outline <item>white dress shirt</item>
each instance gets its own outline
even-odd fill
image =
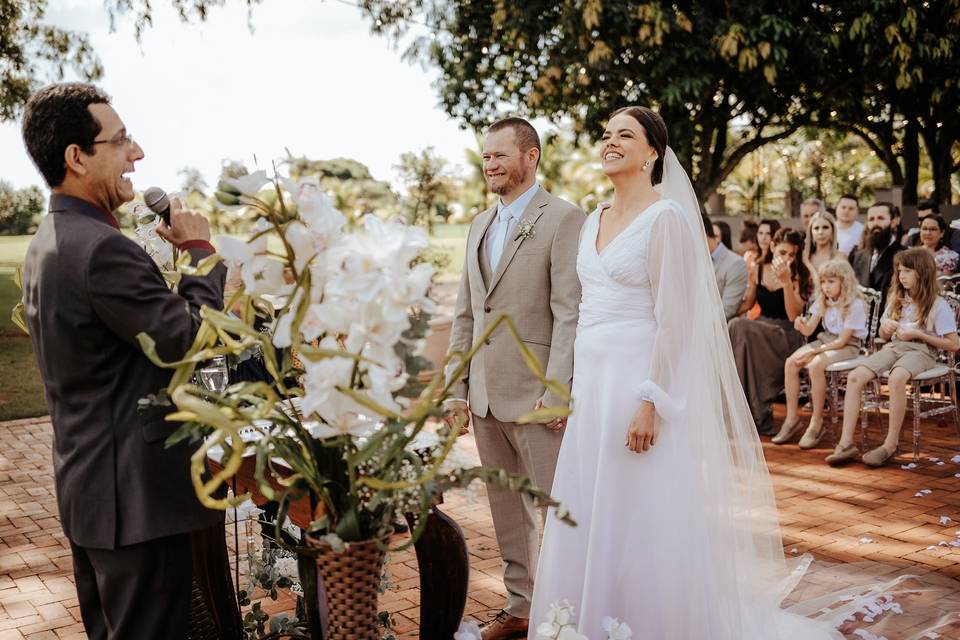
[[[504,248],[508,241],[513,229],[539,188],[539,184],[534,181],[534,184],[509,205],[505,205],[501,199],[498,200],[496,217],[487,230],[486,241],[486,251],[491,269],[495,271]]]

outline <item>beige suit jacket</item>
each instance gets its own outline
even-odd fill
[[[507,240],[495,270],[488,263],[484,246],[487,231],[497,212],[496,206],[476,216],[469,231],[464,269],[462,274],[451,335],[450,351],[466,353],[496,319],[505,313],[512,318],[524,343],[537,357],[545,368],[547,378],[556,380],[569,387],[572,381],[573,351],[581,292],[576,265],[580,229],[585,219],[585,213],[573,204],[552,195],[540,188],[524,211]],[[467,371],[452,388],[452,397],[468,399],[472,413],[482,417],[490,413],[501,422],[513,422],[533,409],[541,397],[547,406],[566,404],[559,398],[553,397],[527,367],[507,326],[501,325],[477,352]],[[533,235],[525,235],[519,231],[525,223],[533,225]],[[454,368],[452,364],[447,375],[452,375]]]

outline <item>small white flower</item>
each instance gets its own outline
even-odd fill
[[[525,239],[535,236],[534,223],[528,219],[521,219],[517,224],[517,228],[518,232],[516,236],[516,239],[524,238]]]
[[[946,516],[942,516],[939,518],[939,522],[941,526],[948,526],[952,523],[952,519],[950,517]]]
[[[454,635],[454,640],[481,640],[481,633],[478,624],[474,621],[463,621],[458,630]]]
[[[610,617],[604,617],[602,621],[602,627],[608,634],[608,640],[629,640],[632,636],[632,629],[625,623],[621,623],[618,619]]]
[[[278,575],[288,578],[295,581],[299,581],[298,565],[297,558],[290,556],[285,556],[278,558],[275,562],[275,567]]]
[[[234,178],[223,177],[223,181],[237,189],[242,194],[249,197],[255,197],[259,192],[269,181],[265,170],[260,170],[250,174]]]
[[[574,615],[574,608],[569,602],[565,601],[550,603],[547,614],[547,618],[549,622],[562,626],[570,623]]]
[[[241,274],[246,292],[253,294],[279,294],[288,288],[284,280],[284,264],[277,260],[259,255],[241,267]]]

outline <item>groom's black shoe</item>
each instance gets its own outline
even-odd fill
[[[494,619],[487,623],[485,623],[481,629],[481,636],[482,640],[512,640],[522,638],[526,638],[528,633],[528,620],[524,618],[518,618],[506,612],[505,610],[501,610]]]

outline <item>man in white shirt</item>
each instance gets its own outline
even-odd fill
[[[859,205],[856,196],[849,194],[844,194],[839,200],[836,205],[837,231],[837,238],[839,250],[842,254],[849,256],[859,244],[863,233],[864,225],[856,219],[859,212]]]

